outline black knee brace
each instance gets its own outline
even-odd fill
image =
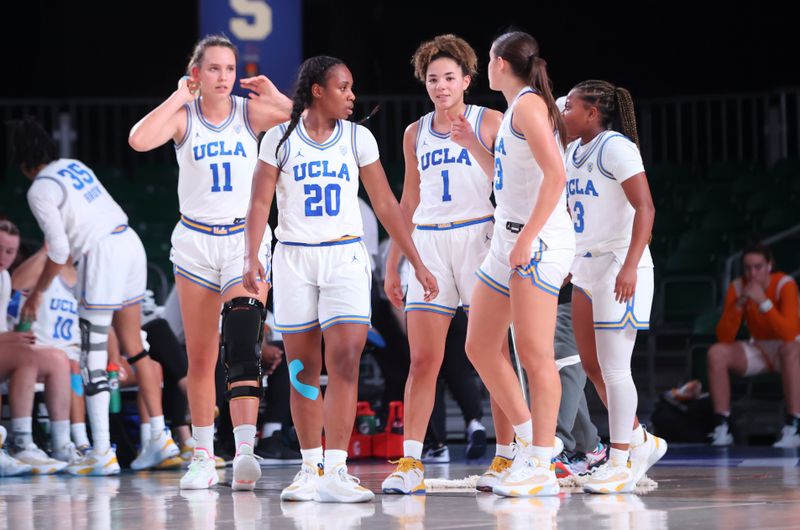
[[[262,398],[261,346],[263,335],[263,329],[266,312],[263,304],[257,299],[246,297],[237,297],[226,303],[223,308],[222,315],[222,329],[220,351],[220,356],[226,371],[226,382],[229,389],[226,393],[227,400],[244,397]],[[230,384],[241,381],[255,381],[257,386],[239,386],[231,388]]]
[[[91,332],[108,334],[109,330],[108,326],[100,326],[94,325],[87,319],[79,318],[79,324],[81,343],[81,351],[79,363],[81,375],[84,384],[86,396],[90,396],[110,391],[107,372],[105,369],[97,370],[89,370],[88,365],[88,357],[91,351],[103,350],[107,348],[107,342],[96,344],[91,344],[90,339]]]

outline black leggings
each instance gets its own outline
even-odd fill
[[[178,381],[186,377],[188,368],[188,360],[185,350],[178,341],[166,320],[160,318],[150,321],[141,327],[148,333],[147,340],[150,345],[149,356],[162,366],[164,385],[163,384],[162,401],[166,420],[172,427],[187,425],[186,419],[188,406],[186,395],[178,385]]]

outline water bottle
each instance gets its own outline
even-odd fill
[[[26,320],[21,320],[16,324],[15,328],[15,331],[20,332],[29,332],[31,329],[31,322]]]
[[[119,383],[119,368],[115,363],[111,362],[107,365],[108,378],[108,382],[110,393],[110,398],[109,411],[112,413],[120,413],[122,404]]]

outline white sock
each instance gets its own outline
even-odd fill
[[[143,450],[150,441],[151,439],[152,428],[150,423],[140,423],[140,449]]]
[[[532,422],[533,421],[529,420],[524,423],[517,425],[513,426],[516,438],[522,442],[523,442],[523,445],[528,445],[532,444],[533,440],[532,427]]]
[[[262,425],[261,439],[269,438],[274,433],[282,428],[281,424],[276,422],[268,422]]]
[[[256,433],[256,426],[254,425],[243,424],[238,426],[233,429],[235,444],[237,452],[240,445],[242,444],[246,444],[252,447],[254,444]]]
[[[405,440],[403,443],[403,447],[404,457],[413,458],[417,460],[421,459],[423,448],[423,443],[418,441],[410,440]]]
[[[609,461],[610,465],[615,466],[626,466],[629,456],[629,450],[624,450],[616,449],[612,447],[609,454]]]
[[[621,330],[599,330],[595,332],[598,360],[606,388],[608,403],[610,442],[618,444],[630,444],[632,432],[631,427],[634,421],[638,402],[638,395],[631,373],[631,357],[636,337],[636,330],[627,327]]]
[[[20,449],[24,449],[33,443],[32,432],[32,417],[28,417],[12,418],[11,423],[13,442],[14,446]]]
[[[90,444],[88,437],[85,423],[72,423],[70,427],[72,440],[78,448],[79,447],[89,446]]]
[[[327,449],[324,452],[324,472],[328,473],[334,470],[337,466],[346,464],[347,456],[347,451],[343,450]]]
[[[526,448],[527,453],[538,460],[540,466],[549,466],[552,458],[553,448],[549,447],[537,446],[531,445]]]
[[[60,421],[51,421],[51,439],[54,450],[59,450],[70,443],[70,420],[62,420]]]
[[[645,434],[642,425],[638,425],[637,428],[632,431],[630,442],[631,446],[634,447],[641,445],[645,442]]]
[[[163,414],[159,416],[151,416],[149,424],[151,428],[151,439],[154,440],[160,438],[165,428],[165,422]]]
[[[2,448],[4,444],[7,437],[7,431],[5,427],[1,425],[0,426],[0,448]]]
[[[213,438],[214,440],[214,424],[207,426],[198,426],[192,425],[192,437],[196,442],[195,449],[204,449],[208,454],[212,459],[214,455]]]
[[[302,449],[300,450],[303,462],[308,464],[315,468],[319,468],[319,465],[323,463],[323,449],[322,446],[310,449]]]
[[[508,459],[512,459],[514,455],[513,451],[513,447],[510,445],[496,444],[496,456],[502,457]]]

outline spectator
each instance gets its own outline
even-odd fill
[[[729,428],[731,408],[730,372],[740,377],[780,371],[782,376],[786,407],[786,423],[774,447],[789,448],[800,447],[800,347],[800,322],[798,318],[798,286],[791,277],[781,272],[773,272],[774,263],[770,249],[761,243],[745,248],[742,259],[744,275],[731,283],[726,294],[723,313],[716,330],[718,341],[708,351],[708,364],[710,391],[717,425],[710,435],[712,446],[730,446],[734,440]],[[748,341],[735,341],[743,321],[752,336]]]

